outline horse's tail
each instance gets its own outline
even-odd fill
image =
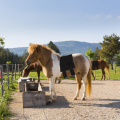
[[[108,73],[108,81],[110,79],[109,74],[109,65],[106,61],[105,69]]]
[[[92,67],[91,60],[90,62],[90,66],[87,76],[87,93],[90,98],[91,92],[91,79]]]

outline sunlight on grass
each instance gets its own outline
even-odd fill
[[[38,80],[37,72],[30,72],[29,75],[29,77],[34,78],[36,79],[34,80]],[[40,72],[40,80],[47,80],[47,79],[43,73],[44,72]]]
[[[110,73],[109,72],[110,75],[110,80],[120,80],[120,66],[117,66],[116,69],[116,74],[115,71],[115,64],[114,66],[114,70],[111,70],[111,68],[109,69]],[[101,69],[97,70],[96,71],[96,80],[101,80],[102,74],[102,73]],[[37,80],[38,79],[37,74],[37,72],[30,72],[29,77],[34,78]],[[47,79],[43,73],[42,71],[40,74],[40,79],[43,80],[47,80]],[[108,80],[108,73],[106,70],[105,72],[105,77],[106,75],[105,80]],[[75,80],[75,78],[68,78],[71,79]],[[94,75],[95,73],[95,71],[93,70]],[[93,81],[93,77],[91,77],[92,79]],[[92,75],[91,74],[91,76],[92,76]]]

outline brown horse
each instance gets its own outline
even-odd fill
[[[40,82],[40,71],[42,71],[42,68],[39,61],[38,61],[36,62],[35,62],[31,64],[26,66],[23,71],[22,75],[23,77],[27,77],[29,75],[30,71],[35,70],[37,71],[38,78],[38,82]]]
[[[29,65],[32,63],[37,62],[35,61],[39,60],[41,65],[42,65],[43,72],[45,76],[49,79],[49,83],[50,97],[47,103],[48,104],[49,104],[53,101],[56,100],[55,85],[55,79],[58,78],[63,78],[64,74],[60,71],[60,59],[61,59],[60,55],[55,52],[48,47],[44,45],[32,44],[31,44],[28,49],[28,52],[29,54],[25,62]],[[86,56],[79,53],[75,53],[77,54],[71,54],[74,65],[75,66],[73,70],[75,74],[77,83],[77,89],[76,94],[74,98],[74,100],[77,100],[77,98],[79,95],[80,90],[81,86],[81,79],[82,77],[84,90],[82,100],[85,100],[86,92],[90,97],[91,91],[91,76],[92,66],[91,62]],[[67,77],[70,76],[71,76],[70,70],[67,70],[66,73]],[[87,92],[86,90],[87,87]]]
[[[102,74],[101,81],[103,78],[104,75],[104,81],[105,79],[105,73],[104,69],[106,69],[108,73],[108,79],[110,79],[109,76],[109,64],[103,60],[99,60],[97,61],[91,61],[92,63],[92,70],[96,70],[101,69],[102,70]],[[93,73],[93,71],[92,74],[95,81],[95,77]]]

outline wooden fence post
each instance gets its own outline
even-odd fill
[[[9,64],[7,64],[7,78],[8,88],[9,90]]]
[[[15,81],[16,79],[16,63],[15,65]]]
[[[11,82],[13,82],[13,63],[12,66],[12,75]]]
[[[115,75],[116,73],[116,65],[115,67]]]
[[[1,76],[1,84],[2,96],[3,98],[4,94],[3,83],[3,66],[0,66]]]
[[[19,79],[20,77],[20,73],[19,69],[19,65],[18,63],[18,67]]]

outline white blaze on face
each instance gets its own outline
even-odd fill
[[[62,72],[60,72],[60,61],[58,59],[57,55],[56,55],[52,53],[51,55],[52,61],[53,59],[53,63],[52,72],[54,77],[60,77],[60,76]]]

